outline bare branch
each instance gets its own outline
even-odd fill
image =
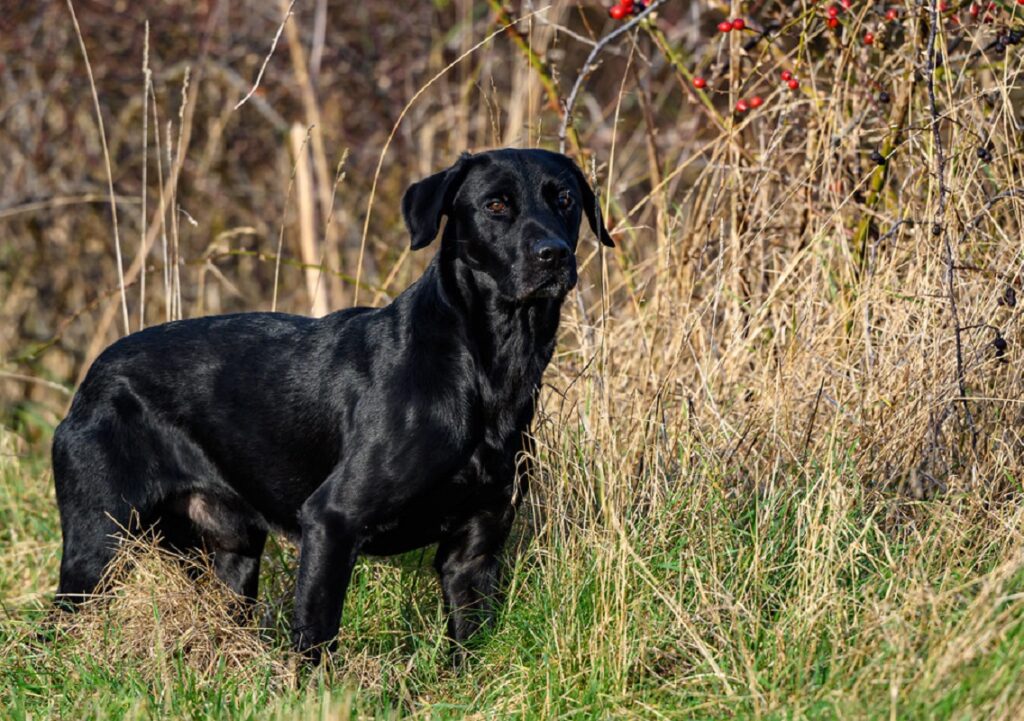
[[[595,44],[580,70],[564,105],[562,121],[558,132],[560,152],[565,153],[566,137],[574,106],[579,92],[585,79],[593,68],[597,56],[615,40],[631,30],[648,17],[659,7],[664,4],[665,0],[654,0],[646,9],[635,17],[607,35]]]

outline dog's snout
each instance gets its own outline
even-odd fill
[[[534,254],[537,261],[546,266],[555,267],[565,264],[572,254],[570,248],[564,241],[555,239],[546,239],[537,242],[534,247]]]

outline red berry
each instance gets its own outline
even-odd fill
[[[897,10],[893,9],[889,9],[885,15],[885,19],[890,22],[897,20],[898,16]]]
[[[793,76],[790,70],[783,70],[781,74],[781,78],[783,81],[787,81],[791,80]]]
[[[828,8],[827,13],[830,18],[836,18],[840,11],[837,6],[833,5]]]
[[[749,108],[748,102],[744,99],[740,99],[736,104],[735,108],[737,112],[742,113],[748,110]]]
[[[698,76],[693,79],[693,86],[698,89],[703,89],[707,87],[707,82],[705,78]]]
[[[791,90],[795,90],[799,88],[799,83],[797,79],[793,78],[788,81],[788,86]]]
[[[852,5],[852,0],[840,0],[840,3],[844,9],[850,9]]]
[[[1022,5],[1024,5],[1024,0],[1017,0],[1017,4]]]
[[[980,12],[980,9],[978,5],[972,3],[969,9],[969,13],[972,18],[977,18]]]
[[[627,15],[627,10],[622,4],[613,6],[609,10],[609,14],[612,19],[617,20],[621,20]]]
[[[950,23],[953,25],[959,25],[960,23],[960,19],[956,15],[952,15],[949,19]]]
[[[834,17],[830,17],[827,21],[828,28],[834,29],[838,27],[839,23],[838,19]]]
[[[758,108],[763,104],[763,100],[761,96],[754,95],[749,101],[749,108]]]
[[[946,0],[939,0],[938,7],[939,12],[945,12],[950,8]]]
[[[863,42],[867,45],[873,45],[875,38],[872,33],[868,32],[863,36]]]
[[[737,18],[732,21],[731,25],[733,30],[737,30],[737,31],[745,29],[745,21],[741,18]]]
[[[634,0],[620,0],[620,3],[624,8],[627,12],[633,10]]]
[[[731,31],[733,26],[731,22],[727,21],[723,21],[718,24],[717,29],[722,33],[727,33]]]

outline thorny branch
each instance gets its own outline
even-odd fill
[[[635,16],[635,17],[607,35],[595,44],[582,66],[578,74],[564,105],[563,115],[558,134],[560,152],[565,153],[566,137],[576,99],[584,81],[593,68],[597,56],[615,40],[635,27],[660,7],[667,0],[653,0],[644,11]]]

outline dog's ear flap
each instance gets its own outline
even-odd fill
[[[577,179],[582,194],[583,210],[593,232],[603,245],[614,248],[614,242],[604,224],[600,207],[594,192],[582,171],[574,162],[570,162]]]
[[[402,198],[402,214],[411,237],[410,248],[416,250],[429,245],[437,235],[442,217],[450,214],[452,201],[465,172],[466,161],[470,154],[464,153],[454,165],[409,186]]]

